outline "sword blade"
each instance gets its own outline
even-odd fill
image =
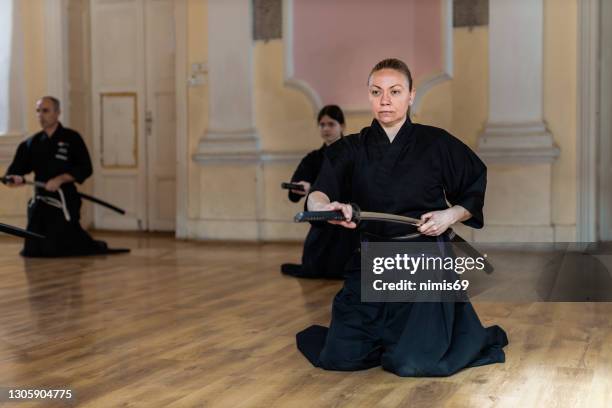
[[[360,211],[357,215],[360,220],[385,221],[390,222],[407,224],[415,226],[420,226],[422,222],[418,219],[410,217],[398,215],[383,213],[374,212]]]

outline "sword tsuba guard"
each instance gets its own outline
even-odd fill
[[[350,204],[352,208],[352,216],[351,221],[355,222],[355,224],[359,224],[361,220],[360,215],[361,211],[358,205],[354,203],[350,203]]]

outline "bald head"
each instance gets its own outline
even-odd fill
[[[61,112],[60,107],[60,102],[57,98],[50,96],[45,96],[37,101],[36,106],[36,112],[40,125],[43,129],[49,133],[49,131],[53,132],[57,126],[59,120],[59,116]]]
[[[59,112],[61,107],[59,99],[56,98],[52,96],[43,96],[39,101],[45,100],[50,101],[56,111]]]

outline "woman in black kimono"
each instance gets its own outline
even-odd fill
[[[62,126],[58,119],[60,114],[60,104],[56,98],[45,96],[37,102],[37,117],[43,130],[25,140],[19,145],[15,156],[6,173],[5,179],[10,181],[7,185],[11,187],[24,186],[24,175],[34,171],[35,181],[45,183],[45,188],[35,187],[35,193],[28,206],[28,230],[46,236],[46,239],[26,239],[21,255],[28,257],[48,257],[78,255],[103,254],[129,251],[109,249],[105,242],[95,240],[80,226],[80,215],[81,201],[74,183],[83,183],[92,173],[92,166],[88,150],[79,133]]]
[[[308,210],[341,210],[347,220],[334,222],[354,231],[355,223],[351,221],[352,207],[335,201],[342,186],[351,185],[350,200],[366,211],[382,212],[421,218],[418,241],[448,242],[447,228],[458,221],[477,229],[483,226],[483,207],[486,182],[486,167],[468,147],[444,130],[411,122],[407,113],[414,98],[411,75],[406,64],[396,59],[381,60],[373,69],[368,80],[369,98],[375,118],[370,127],[364,128],[360,134],[348,136],[334,146],[335,156],[324,161],[320,174],[307,201]],[[506,361],[503,347],[507,345],[506,333],[498,326],[483,328],[470,302],[377,303],[360,301],[360,257],[356,253],[347,264],[347,277],[343,287],[333,300],[331,327],[313,326],[297,334],[297,346],[313,365],[330,370],[359,370],[381,365],[384,369],[401,376],[448,376],[464,368]],[[362,241],[373,237],[397,237],[407,234],[402,224],[371,222],[360,225]]]
[[[348,231],[344,228],[326,223],[313,223],[305,240],[301,265],[295,264],[281,264],[281,272],[287,275],[305,278],[343,278],[344,267],[350,256],[351,247],[348,238]],[[317,117],[321,137],[324,143],[320,149],[311,152],[303,158],[291,178],[291,182],[304,185],[304,191],[298,190],[290,190],[288,194],[289,198],[292,202],[297,202],[309,192],[312,183],[317,179],[324,157],[330,146],[342,138],[345,127],[344,115],[340,107],[336,105],[327,105],[322,108]]]

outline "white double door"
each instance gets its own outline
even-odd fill
[[[92,95],[94,146],[94,189],[96,195],[125,209],[127,214],[122,216],[95,205],[94,220],[95,228],[119,230],[174,230],[176,214],[176,172],[175,25],[173,0],[91,0],[91,28]]]

